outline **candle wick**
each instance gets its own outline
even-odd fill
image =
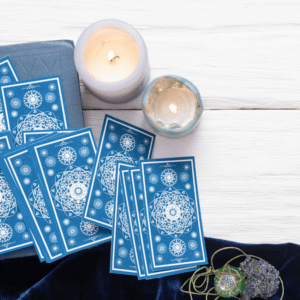
[[[120,57],[116,55],[110,60],[112,62],[118,58]]]

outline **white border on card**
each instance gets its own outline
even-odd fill
[[[157,265],[155,262],[154,254],[152,237],[151,230],[150,226],[148,226],[148,231],[150,242],[151,251],[151,255],[154,267],[165,267],[174,266],[174,267],[182,265],[192,264],[196,264],[201,263],[206,261],[206,257],[204,249],[203,241],[204,237],[202,237],[202,231],[200,222],[201,218],[199,214],[200,208],[199,210],[199,206],[196,186],[195,177],[194,163],[193,159],[186,158],[186,159],[163,160],[155,160],[147,162],[148,161],[141,161],[142,175],[144,188],[146,186],[145,181],[145,176],[143,176],[144,172],[144,165],[149,164],[157,164],[157,163],[161,164],[165,163],[186,162],[191,162],[194,188],[194,194],[197,211],[197,220],[200,238],[201,242],[201,246],[203,259],[201,260],[190,261],[187,263],[181,263],[171,264]],[[147,207],[146,212],[148,225],[149,223],[150,225],[148,206],[147,192],[144,192],[145,200],[145,207]]]
[[[65,105],[63,101],[63,96],[61,90],[61,86],[60,82],[59,77],[53,78],[52,78],[40,80],[27,81],[24,83],[17,82],[17,83],[10,85],[6,85],[1,87],[2,94],[3,104],[5,108],[4,112],[5,112],[7,122],[7,130],[11,131],[11,129],[8,114],[6,103],[6,100],[4,90],[11,87],[18,86],[29,85],[35,83],[51,81],[57,81],[57,85],[59,90],[60,100],[61,107],[63,115],[64,121],[64,126],[67,130],[68,124],[68,122],[66,118],[65,107]]]
[[[98,224],[102,224],[112,228],[113,226],[107,223],[88,217],[87,214],[88,208],[90,204],[91,197],[95,182],[96,175],[99,168],[100,157],[101,155],[103,144],[104,139],[107,128],[108,121],[112,121],[119,124],[123,126],[126,126],[131,129],[135,131],[139,132],[148,136],[151,138],[151,143],[149,148],[148,159],[150,158],[152,152],[154,137],[146,132],[140,130],[132,126],[123,123],[123,122],[115,120],[115,119],[108,116],[107,115],[105,124],[103,124],[104,128],[102,132],[103,132],[103,134],[100,141],[99,142],[97,157],[91,181],[90,192],[88,196],[87,201],[86,208],[84,212],[84,218],[97,223]]]
[[[11,160],[17,156],[21,155],[25,153],[28,153],[28,149],[23,151],[9,157],[7,157],[7,159],[9,162],[10,167],[9,168],[13,171],[14,177],[16,180],[18,184],[19,188],[22,193],[23,196],[26,201],[26,204],[30,211],[30,213],[35,224],[38,229],[38,231],[45,247],[48,253],[51,260],[56,258],[62,256],[62,253],[58,254],[59,255],[52,256],[51,251],[50,251],[42,233],[39,225],[36,220],[35,216],[32,210],[31,206],[19,180],[19,178],[16,173]]]
[[[64,141],[69,139],[72,138],[83,135],[88,133],[90,137],[93,148],[96,154],[96,149],[93,137],[91,131],[85,131],[85,132],[62,138],[36,146],[33,146],[40,168],[46,188],[47,189],[48,197],[50,198],[50,202],[53,209],[56,221],[58,225],[59,229],[66,251],[67,252],[73,252],[78,249],[82,248],[86,248],[90,245],[97,244],[101,241],[101,242],[108,241],[112,238],[110,236],[102,239],[97,240],[93,242],[82,245],[75,248],[69,249],[66,242],[63,231],[62,231],[60,222],[56,212],[56,209],[52,200],[52,196],[46,179],[44,171],[41,164],[40,158],[38,154],[38,148],[57,143],[61,141]]]
[[[136,190],[136,187],[134,179],[134,174],[135,172],[140,173],[140,169],[132,169],[131,171],[130,169],[131,179],[132,179],[134,204],[136,209],[137,219],[138,217],[137,224],[139,228],[139,232],[144,262],[145,271],[147,280],[149,276],[149,279],[155,278],[162,277],[159,275],[167,274],[167,276],[170,276],[174,274],[177,274],[182,271],[188,270],[193,271],[193,269],[197,267],[195,266],[188,266],[186,267],[168,270],[150,272],[148,268],[148,262],[147,255],[145,251],[145,248],[142,227],[141,229],[140,211],[138,207],[136,193],[135,188]]]
[[[115,224],[115,226],[113,226],[113,230],[112,247],[111,256],[112,254],[112,260],[111,269],[115,271],[120,271],[120,272],[137,274],[137,270],[121,269],[117,268],[114,266],[115,262],[115,240],[116,236],[117,220],[117,214],[118,196],[119,190],[120,176],[119,178],[120,173],[119,170],[116,170],[117,177],[116,178],[116,187],[115,191],[114,208],[114,213],[113,224]],[[120,168],[120,166],[132,167],[132,165],[120,162],[117,166]],[[127,210],[126,213],[127,215]]]
[[[130,170],[123,170],[122,173],[122,178],[124,189],[125,199],[127,207],[126,213],[127,213],[128,220],[130,223],[131,240],[133,245],[133,247],[135,254],[136,263],[138,274],[140,278],[144,278],[146,274],[142,274],[141,271],[139,258],[137,252],[137,247],[134,234],[133,227],[133,226],[130,215],[128,215],[128,211],[131,215],[132,211],[130,210],[130,206],[128,198],[128,193],[124,176],[124,173],[126,173],[130,174]]]
[[[2,62],[0,64],[1,65],[5,63],[8,63],[9,66],[11,71],[12,71],[13,74],[16,81],[18,82],[19,80],[15,72],[14,68],[11,64],[10,60],[8,59],[7,59]]]

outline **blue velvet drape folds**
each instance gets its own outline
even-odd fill
[[[27,257],[5,260],[0,262],[0,299],[10,300],[21,299],[46,300],[51,299],[62,300],[70,299],[74,300],[81,299],[88,300],[92,299],[145,300],[189,299],[188,295],[180,292],[180,288],[184,281],[191,276],[191,273],[182,274],[158,279],[138,281],[136,277],[109,273],[110,247],[109,243],[73,254],[51,264],[40,263],[37,257]],[[206,246],[209,259],[216,250],[225,247],[233,246],[243,249],[246,253],[255,255],[263,258],[273,265],[279,270],[285,286],[285,300],[293,300],[300,299],[300,246],[293,244],[265,245],[254,245],[242,244],[210,238],[206,238]],[[227,260],[239,254],[235,251],[226,251],[217,255],[214,261],[216,268],[221,267]],[[280,300],[281,290],[272,299]],[[206,299],[202,296],[198,296],[194,299]],[[232,264],[237,266],[238,262]]]

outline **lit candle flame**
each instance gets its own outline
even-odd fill
[[[110,60],[114,58],[115,56],[115,54],[111,49],[108,54],[108,59]]]
[[[178,109],[177,105],[173,104],[170,104],[169,107],[170,111],[175,114],[176,112],[177,114],[177,107]]]

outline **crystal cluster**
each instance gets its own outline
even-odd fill
[[[277,291],[280,283],[279,278],[279,271],[276,270],[274,266],[263,260],[258,260],[247,256],[246,260],[240,264],[239,269],[245,274],[246,278],[246,282],[244,290],[242,296],[241,300],[249,300],[252,298],[260,297],[265,299],[270,297],[274,295]]]

